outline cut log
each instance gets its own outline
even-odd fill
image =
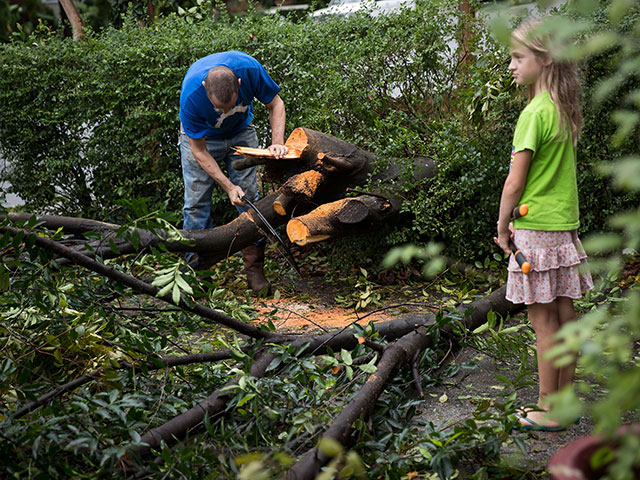
[[[284,181],[288,176],[308,170],[316,170],[323,174],[341,172],[340,177],[336,177],[332,190],[328,195],[335,199],[344,196],[344,189],[349,186],[362,185],[366,182],[368,175],[371,170],[371,163],[375,158],[374,154],[335,137],[314,130],[303,128],[295,128],[287,139],[286,144],[290,151],[296,153],[299,157],[297,163],[293,160],[284,161],[269,157],[256,157],[246,156],[233,162],[233,167],[238,170],[257,165],[266,165],[265,176],[271,181]]]
[[[373,177],[372,183],[384,185],[385,189],[379,188],[372,192],[362,192],[361,197],[344,199],[329,203],[325,203],[307,214],[293,218],[287,223],[287,233],[291,242],[301,245],[322,241],[339,236],[360,231],[375,223],[388,222],[398,218],[401,211],[403,197],[395,192],[405,183],[402,178],[403,172],[397,162],[390,165],[380,173]],[[433,160],[421,157],[414,160],[413,169],[405,175],[412,175],[412,181],[428,178],[435,174],[436,165]],[[359,192],[349,187],[344,192]]]
[[[232,147],[235,151],[234,155],[239,155],[248,157],[252,157],[270,159],[279,160],[272,152],[267,149],[256,148],[240,146]],[[293,149],[289,149],[288,153],[280,157],[280,159],[290,160],[299,158],[299,152],[297,152]]]
[[[322,205],[306,215],[294,218],[289,221],[286,228],[287,234],[291,242],[301,245],[322,241],[342,233],[349,227],[357,225],[363,227],[366,221],[381,221],[384,217],[393,213],[393,208],[390,202],[382,198],[369,196],[363,196],[356,198],[349,198]]]
[[[309,170],[293,176],[280,188],[282,193],[293,196],[302,201],[310,201],[316,194],[326,179],[328,177],[317,171],[313,170]]]
[[[293,206],[295,206],[295,200],[292,196],[281,193],[273,200],[273,208],[276,213],[281,216],[287,216],[293,210]]]
[[[433,176],[436,162],[425,158],[414,158],[413,168],[408,168],[405,161],[393,161],[373,175],[376,159],[375,155],[347,142],[323,133],[303,128],[296,128],[288,138],[287,145],[300,158],[287,160],[249,156],[242,156],[243,161],[253,162],[265,160],[271,166],[281,167],[294,165],[297,172],[287,171],[287,180],[279,190],[256,202],[256,206],[269,223],[275,227],[283,224],[288,216],[307,214],[313,207],[344,199],[347,193],[371,180],[373,185],[383,185],[384,189],[376,187],[372,193],[385,198],[381,200],[363,197],[354,203],[352,198],[343,208],[327,207],[326,212],[336,212],[335,217],[320,221],[317,226],[307,225],[308,232],[294,235],[297,244],[303,244],[346,234],[372,222],[391,220],[400,210],[403,198],[394,190],[409,181]],[[165,233],[133,228],[126,231],[118,226],[94,221],[64,217],[39,217],[47,228],[64,227],[64,233],[79,234],[94,230],[105,234],[103,238],[87,242],[90,248],[78,245],[75,250],[90,257],[100,256],[105,259],[138,252],[146,248],[154,248],[161,244],[171,252],[197,252],[205,264],[211,265],[255,242],[267,233],[269,228],[250,211],[227,224],[212,229],[180,231],[185,240],[177,240],[175,234],[169,239]],[[255,155],[270,155],[267,149],[240,150]],[[9,214],[12,220],[25,220],[30,214]],[[129,239],[136,238],[135,244]],[[354,228],[344,228],[350,224]]]

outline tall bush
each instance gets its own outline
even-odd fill
[[[307,18],[293,24],[278,16],[259,16],[255,11],[241,17],[203,15],[202,19],[173,15],[142,28],[131,18],[119,30],[111,29],[78,43],[50,35],[28,45],[3,45],[0,49],[0,100],[5,110],[0,122],[0,154],[10,162],[0,178],[11,182],[12,190],[26,201],[25,209],[118,220],[120,200],[145,196],[153,207],[179,211],[183,191],[177,142],[179,88],[185,72],[193,61],[215,51],[240,49],[258,58],[282,88],[281,95],[287,107],[287,130],[302,126],[333,134],[389,159],[428,155],[439,161],[440,171],[433,181],[407,187],[406,208],[414,219],[388,238],[388,244],[442,240],[450,255],[468,259],[489,254],[501,186],[506,173],[513,125],[525,99],[515,96],[506,73],[506,51],[487,37],[485,24],[462,17],[455,4],[447,1],[420,4],[417,9],[375,18],[363,13],[316,23]],[[629,204],[638,197],[614,193],[592,167],[623,154],[632,146],[610,147],[615,125],[601,113],[612,105],[586,111],[586,128],[580,147],[580,172],[583,231],[602,229],[607,213]],[[599,75],[611,68],[605,56],[584,66],[588,97]],[[235,214],[220,191],[214,191],[214,214],[221,223]],[[262,142],[269,140],[267,110],[258,103],[255,122]],[[472,34],[465,59],[456,48],[462,27]],[[209,12],[210,6],[203,3],[202,12]]]
[[[282,88],[282,96],[287,106],[288,130],[300,126],[318,129],[369,147],[393,144],[393,129],[418,129],[427,122],[422,115],[440,95],[441,81],[448,72],[444,57],[433,52],[443,51],[447,35],[447,22],[436,22],[432,6],[420,11],[376,20],[364,15],[318,24],[309,20],[293,25],[278,17],[248,16],[236,19],[208,17],[199,22],[186,22],[183,17],[171,16],[147,28],[140,28],[132,21],[79,43],[53,36],[29,45],[4,45],[0,51],[1,64],[0,97],[6,113],[0,121],[0,150],[11,166],[1,177],[11,182],[13,191],[26,201],[25,209],[108,218],[118,199],[149,195],[157,206],[167,201],[170,209],[180,208],[182,191],[177,144],[179,91],[183,76],[192,61],[215,51],[241,49],[259,59]],[[257,105],[256,122],[261,139],[268,139],[267,110]],[[426,24],[424,29],[406,28],[419,21]],[[415,149],[407,145],[404,154]],[[397,110],[408,113],[401,118]]]

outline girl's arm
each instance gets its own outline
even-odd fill
[[[530,150],[523,150],[516,153],[502,191],[499,213],[498,228],[498,237],[494,237],[494,242],[500,246],[506,253],[511,253],[508,243],[511,235],[511,232],[509,227],[511,215],[518,203],[525,187],[527,175],[533,152]]]

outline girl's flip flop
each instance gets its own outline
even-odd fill
[[[530,431],[555,432],[565,431],[567,427],[562,425],[554,426],[547,426],[541,425],[526,417],[516,413],[515,415],[519,421],[514,428],[521,430]],[[528,423],[526,425],[521,423],[520,420],[523,420]]]

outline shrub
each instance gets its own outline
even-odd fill
[[[406,208],[412,219],[387,238],[387,245],[436,239],[445,242],[448,254],[467,259],[486,255],[493,247],[491,242],[501,187],[506,173],[512,130],[524,100],[514,95],[510,80],[504,76],[506,52],[489,39],[481,22],[468,22],[449,1],[421,5],[415,10],[373,18],[363,13],[315,24],[308,18],[293,24],[278,16],[259,16],[255,11],[241,17],[205,15],[199,20],[174,14],[142,28],[131,18],[118,30],[112,28],[78,43],[53,35],[25,44],[3,45],[0,49],[0,99],[6,112],[0,121],[0,153],[11,166],[0,174],[26,202],[26,210],[85,216],[116,221],[123,217],[121,200],[147,196],[151,207],[179,211],[183,192],[177,144],[179,92],[183,76],[191,62],[214,51],[241,49],[258,58],[281,87],[287,110],[288,130],[302,126],[323,131],[377,153],[382,158],[410,159],[417,155],[430,155],[441,164],[435,180],[406,187]],[[637,196],[615,194],[591,167],[626,153],[632,146],[611,147],[609,140],[616,126],[601,113],[620,103],[621,95],[595,109],[587,108],[585,131],[580,147],[580,192],[582,196],[583,231],[600,230],[608,213],[630,204]],[[611,68],[605,56],[592,60],[584,66],[587,98],[601,74]],[[214,214],[219,224],[236,215],[221,190],[214,190]],[[255,123],[262,143],[269,140],[267,110],[257,103]],[[462,62],[461,53],[452,51],[463,27],[472,33],[468,57]]]
[[[439,96],[440,78],[448,73],[443,58],[429,53],[444,49],[446,25],[435,22],[433,12],[427,10],[376,20],[364,15],[314,25],[310,19],[294,25],[278,17],[206,18],[199,22],[188,22],[174,15],[143,29],[130,20],[119,30],[111,29],[80,43],[50,35],[30,45],[4,45],[0,51],[2,68],[2,100],[6,114],[0,122],[0,149],[11,167],[1,175],[26,202],[25,209],[95,217],[118,217],[113,211],[119,199],[146,196],[159,206],[165,202],[171,210],[180,208],[182,191],[177,141],[179,89],[184,74],[191,62],[214,51],[241,49],[259,59],[282,87],[282,96],[286,103],[289,130],[300,125],[317,129],[369,147],[379,144],[396,145],[378,136],[405,126],[398,124],[397,104],[402,102],[404,111],[425,112],[428,103]],[[267,110],[258,106],[255,121],[261,140],[268,140]],[[420,115],[403,115],[412,130],[425,121]],[[407,29],[417,18],[428,19],[433,28]],[[226,210],[228,201],[221,202]]]

